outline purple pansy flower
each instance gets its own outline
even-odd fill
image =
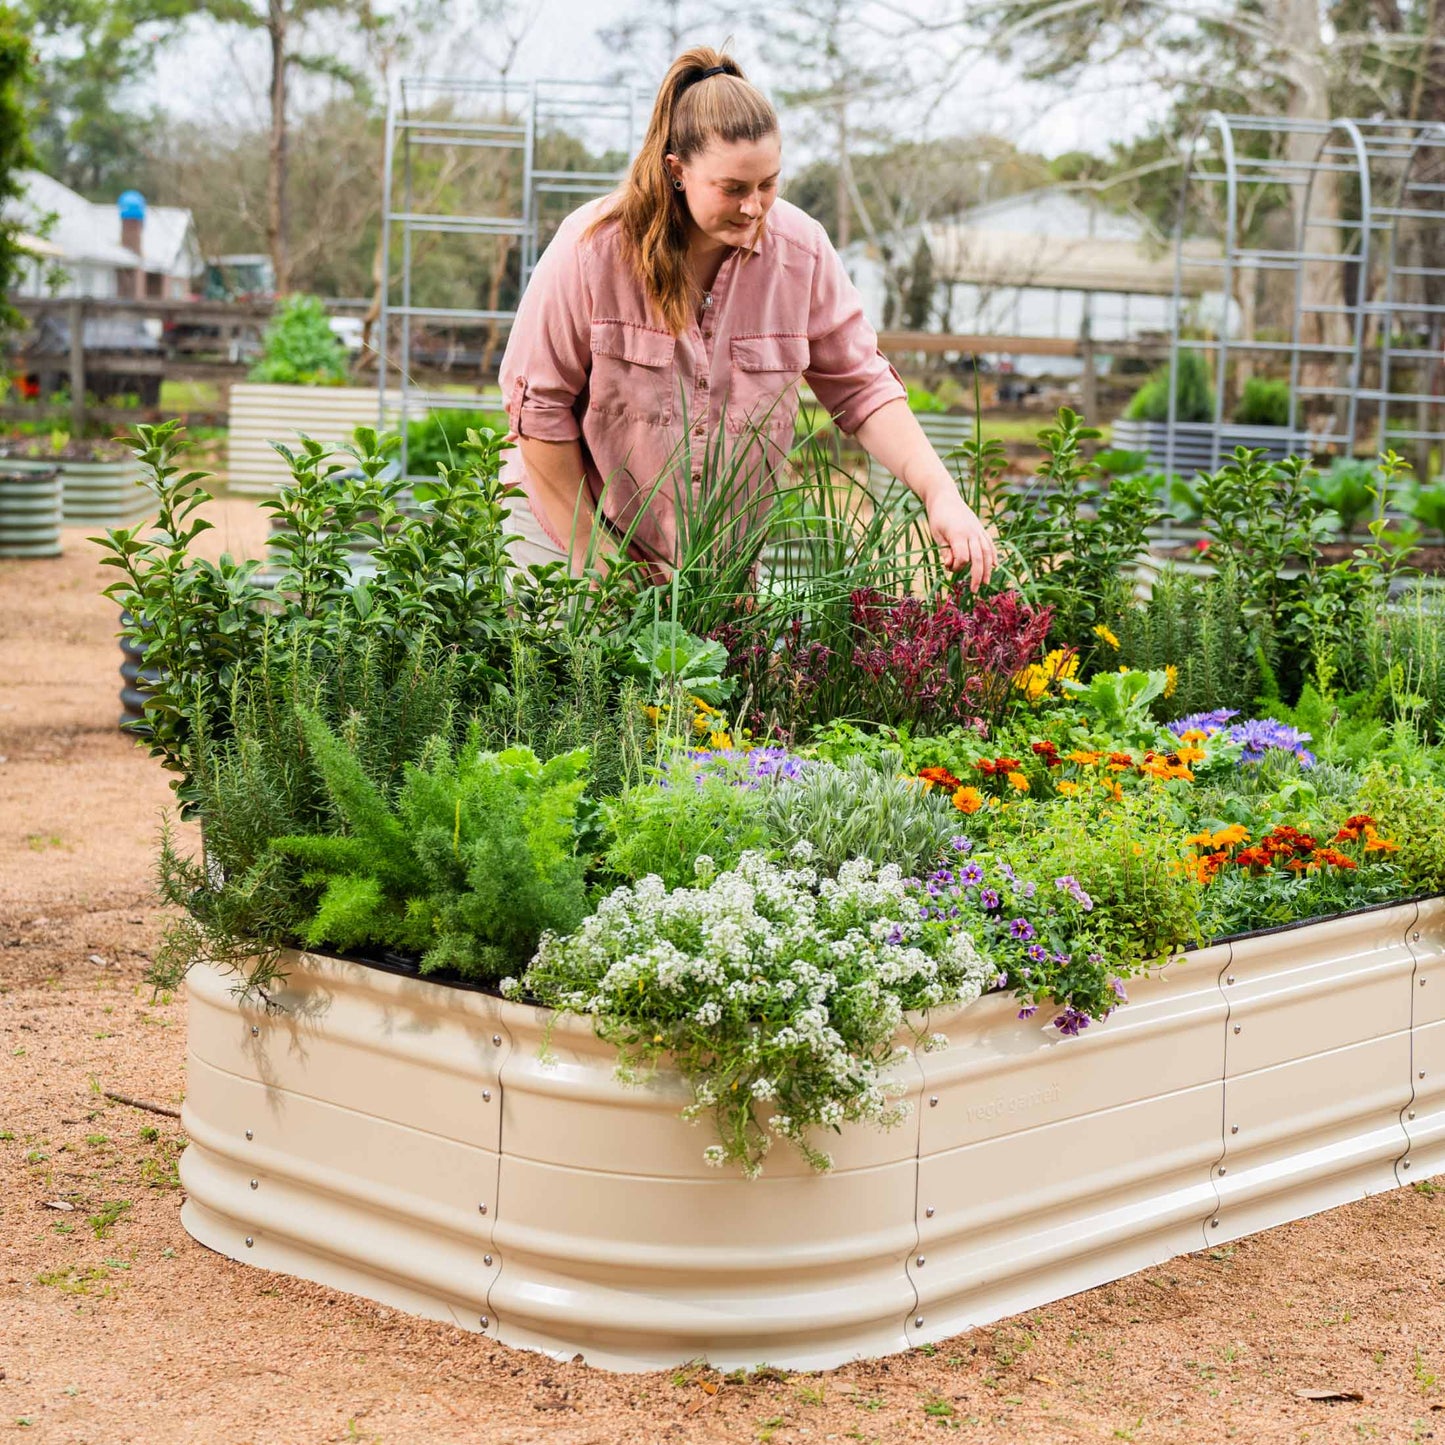
[[[1009,922],[1009,933],[1012,938],[1018,941],[1027,941],[1035,937],[1035,930],[1033,926],[1026,918],[1018,917]]]

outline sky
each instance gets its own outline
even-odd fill
[[[971,48],[954,38],[925,37],[909,43],[889,37],[907,26],[899,17],[898,0],[889,0],[888,10],[874,13],[870,59],[901,84],[886,105],[889,130],[913,138],[990,133],[1050,155],[1075,148],[1103,152],[1110,142],[1138,133],[1163,109],[1162,95],[1131,93],[1108,77],[1088,92],[1069,92],[1027,84],[977,46]],[[637,9],[638,0],[509,0],[499,19],[479,19],[476,5],[451,33],[438,36],[404,69],[438,75],[495,75],[508,30],[521,31],[512,72],[515,77],[606,80],[615,75],[619,57],[598,33]],[[181,118],[246,126],[263,121],[267,104],[268,60],[263,37],[198,21],[164,53],[156,97],[163,110]],[[691,29],[686,42],[720,45],[731,38],[728,48],[755,82],[776,93],[792,80],[747,25],[718,23],[698,8],[705,21]],[[816,147],[806,127],[784,110],[785,141],[799,164],[810,158]],[[661,75],[663,57],[635,61],[636,82],[650,94]],[[347,38],[334,32],[316,37],[341,55],[348,51]],[[165,84],[170,77],[186,79],[184,84]]]

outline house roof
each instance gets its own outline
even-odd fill
[[[38,230],[47,216],[56,218],[44,238],[63,261],[129,268],[136,266],[136,255],[120,244],[121,222],[117,205],[91,202],[53,178],[34,170],[19,173],[23,194],[5,204],[5,212],[30,230]],[[145,270],[170,276],[191,277],[201,266],[192,215],[188,208],[148,205],[142,229],[142,263]]]
[[[1175,262],[1173,250],[1143,219],[1113,210],[1085,194],[1056,186],[1009,197],[921,227],[932,257],[934,275],[939,281],[1005,288],[1027,287],[1140,294],[1173,294]],[[1221,272],[1206,261],[1222,254],[1217,244],[1190,240],[1184,244],[1183,291],[1189,295],[1219,288]]]

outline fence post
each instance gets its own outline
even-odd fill
[[[70,427],[72,436],[78,438],[84,435],[86,404],[84,346],[84,301],[80,298],[73,298],[68,307],[69,327],[69,377],[70,399]]]

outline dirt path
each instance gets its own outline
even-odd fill
[[[817,1375],[759,1378],[706,1393],[695,1371],[624,1377],[547,1361],[350,1297],[227,1261],[195,1245],[180,1227],[175,1162],[183,1143],[177,1120],[107,1101],[107,1089],[177,1108],[184,1095],[185,999],[153,999],[139,977],[161,927],[148,893],[155,824],[169,797],[162,772],[116,732],[119,653],[93,550],[73,531],[62,560],[0,564],[0,1316],[0,1433],[56,1442],[556,1442],[669,1442],[973,1440],[1195,1442],[1445,1440],[1445,1194],[1423,1184],[1162,1267],[921,1352]],[[217,504],[214,550],[258,547],[265,524],[248,502]],[[1296,1399],[1294,1391],[1330,1387],[1364,1397],[1331,1405]]]

